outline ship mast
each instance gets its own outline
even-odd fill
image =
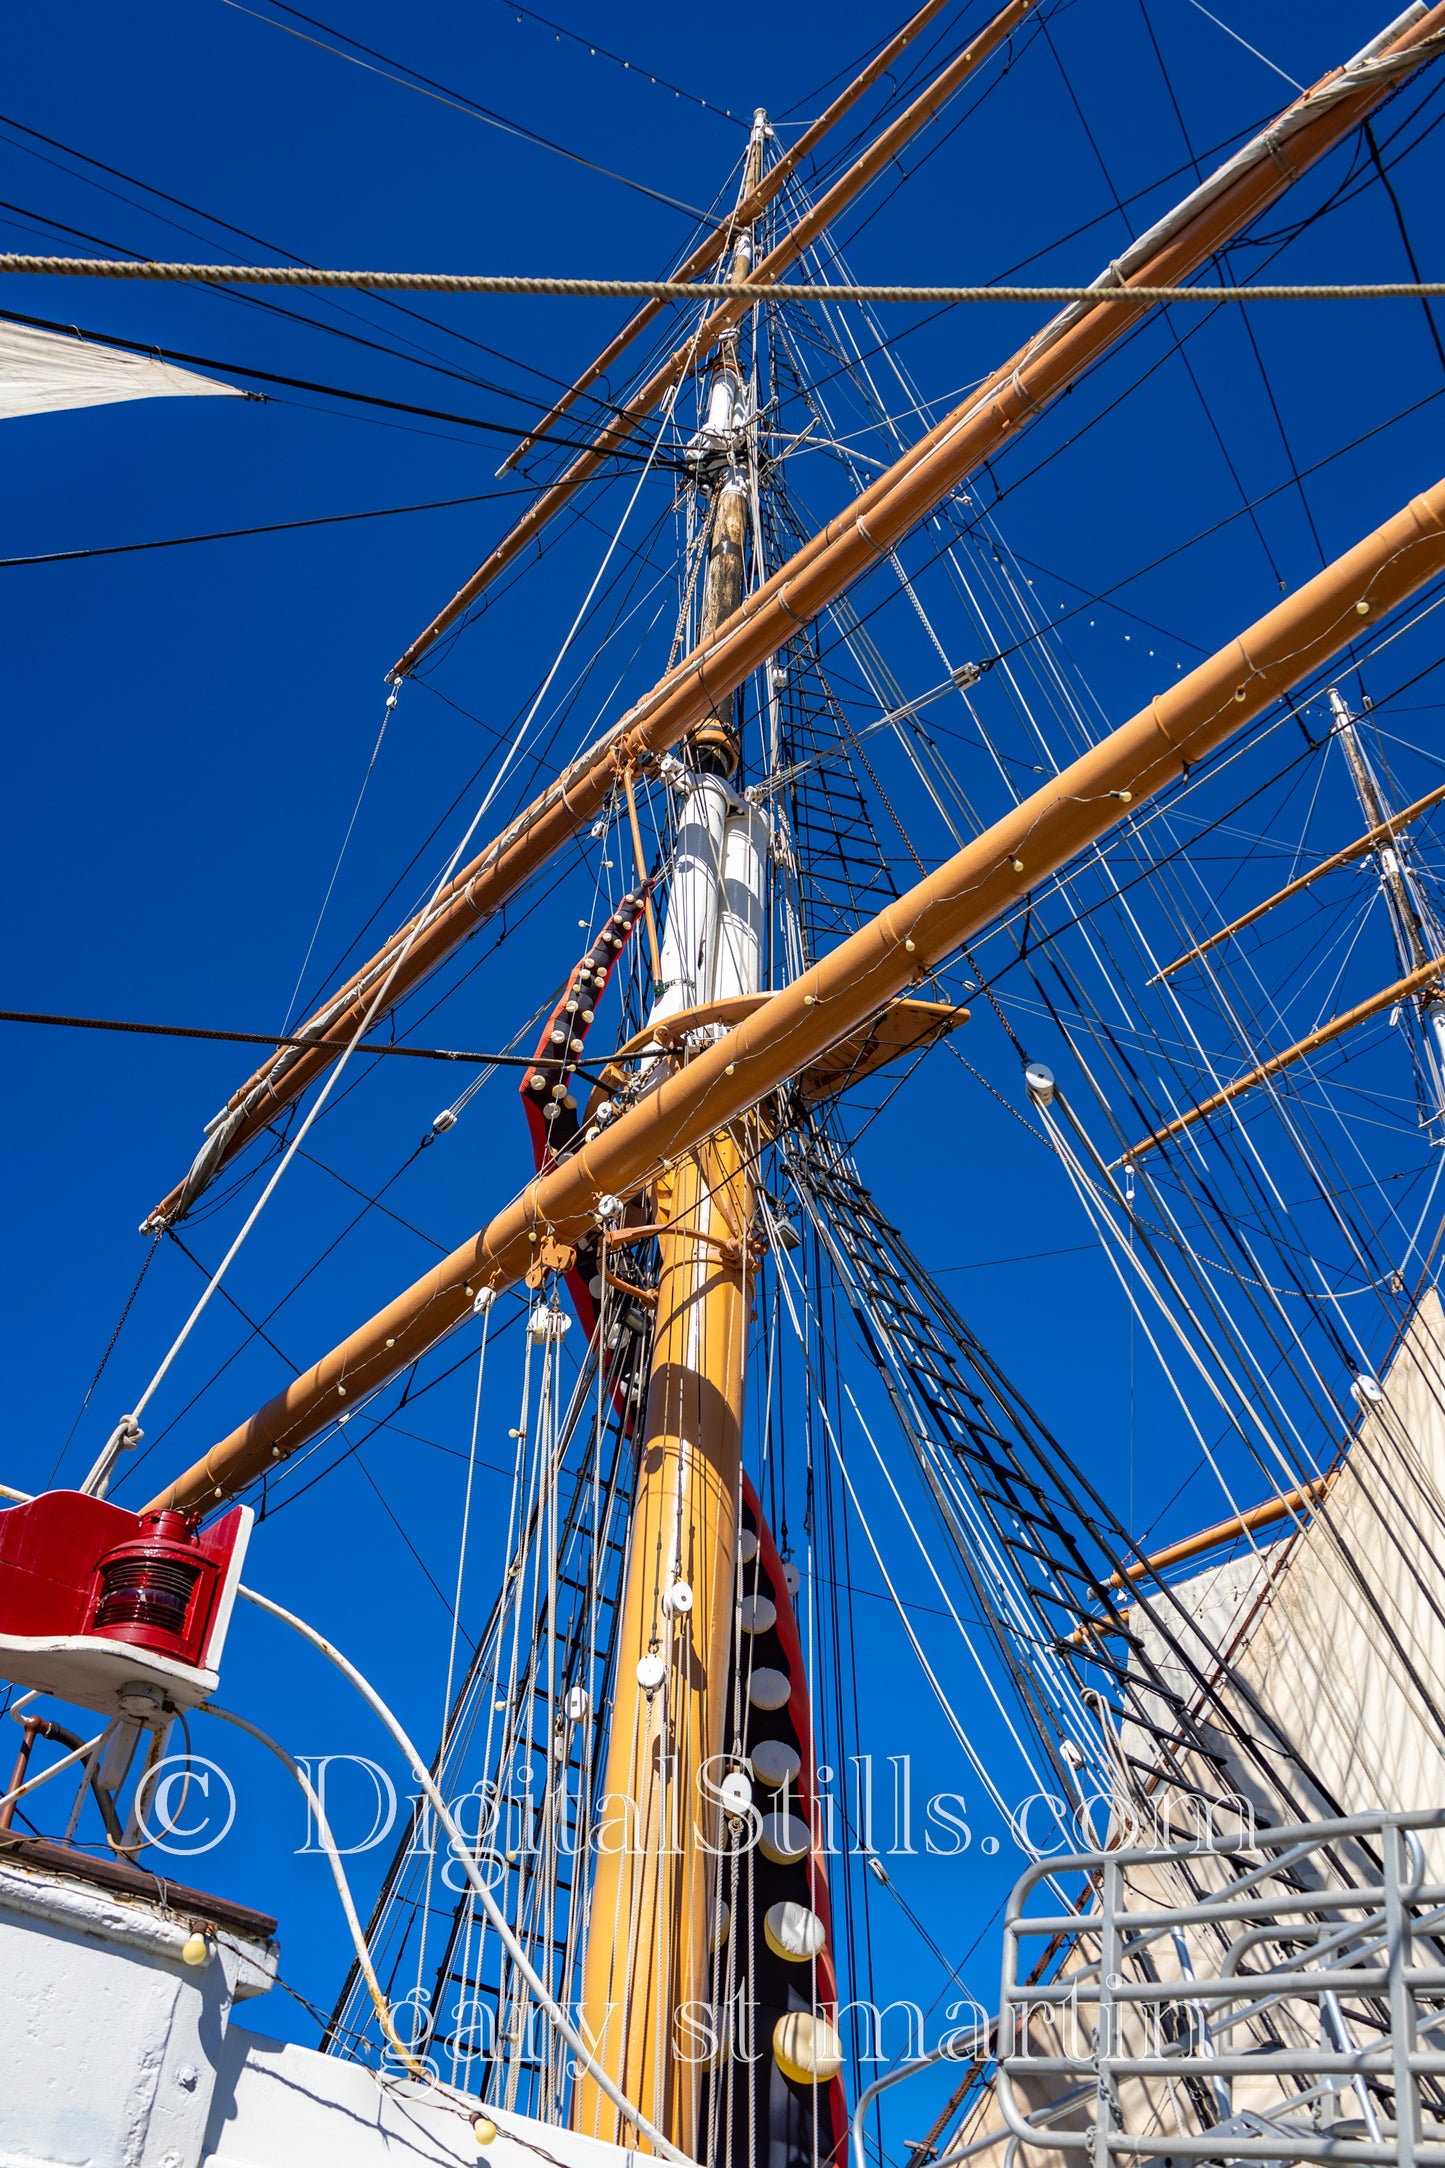
[[[1402,975],[1419,974],[1445,954],[1445,935],[1410,864],[1407,838],[1397,830],[1398,817],[1387,803],[1359,735],[1358,720],[1337,687],[1328,691],[1336,735],[1344,752],[1359,802],[1371,829],[1389,829],[1373,856],[1388,909]],[[1425,1032],[1426,1062],[1437,1116],[1445,1118],[1445,1001],[1435,980],[1414,1000]]]
[[[660,1257],[655,1330],[623,1589],[615,1691],[583,1968],[582,2022],[610,2076],[678,2146],[696,2158],[705,2061],[685,2052],[676,2028],[709,2003],[711,1952],[716,1939],[718,1818],[699,1779],[721,1777],[726,1746],[749,1309],[747,1240],[754,1211],[746,1131],[733,1124],[667,1165],[652,1191]],[[731,788],[740,764],[735,695],[729,694],[689,738],[652,1025],[708,1003],[761,990],[764,864],[759,817]],[[734,331],[720,341],[690,462],[710,492],[706,565],[697,646],[704,648],[742,602],[753,433]],[[572,2102],[573,2128],[629,2145],[640,2143],[590,2077],[579,2075]],[[769,129],[761,109],[755,116],[739,203],[757,189]],[[730,266],[732,279],[747,279],[753,258],[751,229],[739,229]]]
[[[313,1014],[299,1036],[315,1044],[280,1048],[213,1116],[190,1170],[146,1219],[148,1232],[182,1219],[215,1175],[302,1094],[360,1032],[391,1014],[404,997],[606,809],[626,764],[672,749],[704,720],[707,706],[792,640],[944,498],[999,451],[1124,335],[1134,311],[1074,302],[1061,311],[748,595],[737,622],[722,625],[711,646],[698,644],[448,882]],[[1298,99],[1102,272],[1095,284],[1152,286],[1184,279],[1269,205],[1412,71],[1439,53],[1432,40],[1445,26],[1445,0],[1424,15],[1397,21],[1363,53]],[[961,80],[1008,37],[1030,0],[1005,0],[1007,5],[755,268],[773,277],[880,166]],[[562,502],[570,466],[513,528],[407,655],[440,634]],[[629,402],[629,431],[712,340],[747,312],[736,299],[718,307],[653,380],[645,405]],[[614,419],[582,458],[600,457],[623,422]]]

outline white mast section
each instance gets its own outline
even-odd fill
[[[765,938],[764,925],[764,887],[769,838],[768,824],[759,810],[747,804],[729,816],[725,828],[720,905],[716,933],[711,994],[714,1001],[756,993],[762,989]]]
[[[679,821],[661,950],[662,991],[651,1011],[653,1025],[683,1010],[693,1008],[710,998],[724,856],[724,836],[733,795],[720,777],[688,775],[682,782],[687,791]]]

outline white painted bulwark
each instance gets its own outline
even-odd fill
[[[443,2086],[428,2086],[408,2078],[380,2077],[368,2066],[259,2037],[234,2026],[227,2036],[204,2152],[205,2168],[405,2168],[456,2161],[472,2168],[631,2168],[640,2156],[603,2141],[510,2113]],[[483,2149],[473,2131],[473,2119],[483,2113],[497,2128],[497,2137]]]
[[[276,1946],[197,1913],[193,1893],[176,1892],[174,1902],[100,1888],[79,1873],[52,1872],[20,1857],[0,1858],[0,2168],[259,2168],[404,2168],[404,2164],[489,2163],[504,2168],[634,2168],[632,2151],[481,2104],[478,2098],[259,2036],[229,2022],[234,2003],[269,1989],[276,1977]],[[208,1962],[189,1965],[182,1953],[199,1928],[206,1930]],[[472,2126],[482,2112],[497,2128],[485,2149]]]
[[[196,1918],[150,1898],[115,1895],[80,1879],[10,1859],[0,1861],[0,2168],[198,2168],[232,2003],[270,1987],[275,1975],[275,1946],[222,1929],[212,1936],[206,1964],[187,1965],[181,1951],[197,1930]]]

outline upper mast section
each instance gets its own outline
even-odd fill
[[[180,1220],[221,1167],[302,1094],[368,1020],[379,1023],[451,952],[602,811],[626,758],[666,751],[698,726],[700,704],[713,704],[812,618],[1098,359],[1138,320],[1134,312],[1080,302],[1064,308],[746,599],[745,608],[708,651],[685,658],[433,897],[420,921],[412,920],[328,997],[301,1031],[314,1046],[280,1048],[232,1096],[213,1119],[190,1170],[147,1218],[147,1230]],[[1206,179],[1102,274],[1096,283],[1146,285],[1178,283],[1265,209],[1414,70],[1439,57],[1445,0],[1391,26],[1345,68],[1333,70]],[[1012,33],[1033,0],[1008,0],[997,16],[770,254],[764,271],[840,208],[840,198],[898,152],[901,129],[915,125]],[[605,454],[582,454],[486,563],[493,568],[565,500],[579,464]],[[720,304],[682,354],[689,363],[725,308],[745,314],[747,302]],[[640,418],[643,393],[624,412]],[[480,571],[464,594],[486,584]]]
[[[730,786],[741,764],[736,691],[726,692],[682,742],[693,776],[682,779],[687,795],[679,814],[655,1021],[706,1001],[713,993],[722,891],[728,889],[729,858],[755,855],[754,815],[737,805]],[[699,493],[708,492],[706,562],[695,650],[704,649],[743,600],[754,419],[739,359],[739,333],[735,326],[720,339],[707,383],[700,425],[685,448],[684,459]],[[764,109],[755,113],[739,201],[739,214],[754,199],[769,129]],[[754,256],[752,225],[738,224],[728,271],[733,282],[747,280]],[[744,916],[751,921],[762,906],[754,896]]]
[[[425,630],[414,639],[388,674],[393,683],[408,675],[436,642],[603,463],[728,329],[739,323],[751,304],[744,300],[724,300],[635,394],[598,431],[593,440],[539,496]],[[1008,0],[1001,10],[882,133],[755,266],[755,281],[770,283],[781,278],[842,209],[897,156],[900,151],[1028,17],[1038,0]],[[733,213],[736,224],[744,223],[745,203]],[[700,296],[722,289],[701,287]]]
[[[716,229],[679,265],[673,277],[680,281],[698,278],[726,252],[729,235],[743,225],[751,225],[834,126],[894,64],[906,48],[946,6],[949,0],[928,0],[796,141],[744,194],[728,223]],[[508,472],[609,368],[664,307],[664,303],[648,300],[508,456],[497,473]]]
[[[1408,840],[1396,824],[1360,738],[1357,719],[1339,690],[1331,686],[1328,695],[1334,723],[1364,816],[1372,829],[1390,831],[1373,855],[1386,902],[1402,975],[1419,974],[1445,959],[1445,932],[1410,861]],[[1437,1117],[1445,1117],[1445,1000],[1438,980],[1425,986],[1412,1002],[1424,1031],[1427,1069]]]

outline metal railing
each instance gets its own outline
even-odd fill
[[[1429,1881],[1424,1834],[1445,1829],[1445,1810],[1385,1812],[1238,1834],[1178,1846],[1112,1850],[1039,1861],[1016,1884],[1007,1909],[997,2041],[997,2103],[1011,2134],[1023,2146],[1089,2154],[1097,2168],[1120,2156],[1176,2160],[1335,2161],[1403,2168],[1445,2168],[1445,1884]],[[1029,1944],[1046,1949],[1059,1937],[1070,1954],[1049,1978],[1026,1978]],[[1057,1892],[1083,1878],[1079,1910],[1060,1911]],[[1049,1912],[1025,1909],[1047,1879]]]

